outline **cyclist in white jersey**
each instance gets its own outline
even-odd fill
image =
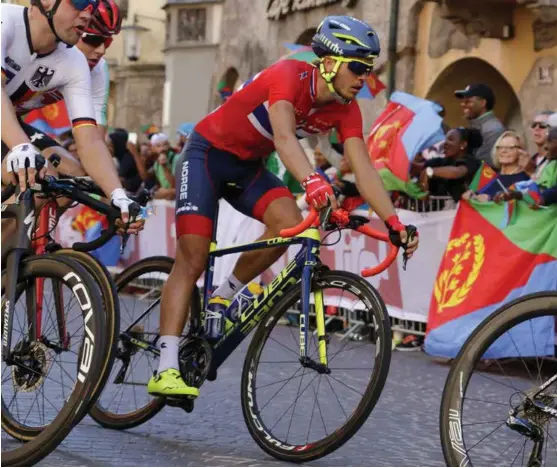
[[[72,125],[73,134],[84,169],[111,199],[112,203],[122,211],[122,218],[125,223],[128,218],[128,208],[132,201],[127,196],[122,186],[102,134],[97,127],[92,97],[90,70],[85,57],[80,51],[73,47],[84,34],[93,14],[98,6],[100,0],[31,0],[31,8],[4,4],[0,5],[2,22],[1,35],[2,95],[1,116],[2,120],[1,135],[2,142],[11,150],[2,161],[2,180],[16,182],[15,174],[17,173],[21,189],[25,188],[26,165],[30,184],[35,182],[35,157],[39,152],[23,129],[18,117],[32,109],[39,108],[56,96],[64,98]],[[139,227],[139,223],[128,230],[134,233]]]
[[[120,32],[122,19],[119,8],[114,0],[100,0],[98,7],[92,16],[88,26],[76,46],[84,55],[91,71],[91,82],[93,106],[97,125],[101,130],[103,137],[107,134],[107,111],[110,83],[108,66],[103,57],[111,44],[114,36]],[[58,142],[34,126],[22,121],[21,124],[23,129],[32,142],[60,173],[76,176],[87,175],[78,160]],[[60,101],[63,97],[60,92],[46,97],[43,101],[47,105]],[[2,143],[2,155],[4,156],[8,151],[7,147]]]

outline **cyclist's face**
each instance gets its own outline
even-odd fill
[[[106,52],[106,48],[104,42],[97,46],[94,46],[86,43],[82,38],[77,44],[77,48],[84,54],[89,64],[90,68],[94,68],[105,54]]]
[[[62,41],[70,45],[74,45],[77,44],[89,22],[91,18],[91,13],[90,9],[81,11],[74,7],[70,0],[62,0],[54,16],[54,25],[56,32]]]
[[[347,63],[342,63],[335,78],[334,82],[335,88],[340,95],[344,98],[350,100],[354,99],[364,85],[364,82],[367,77],[367,74],[357,75],[350,70]]]

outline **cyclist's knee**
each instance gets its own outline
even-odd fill
[[[278,235],[280,230],[293,227],[302,222],[303,218],[300,210],[293,199],[284,197],[274,200],[268,207],[264,216],[264,222],[273,235]]]
[[[178,239],[177,246],[177,251],[175,267],[181,275],[196,281],[201,275],[205,269],[209,252],[210,239],[195,235],[183,235]]]

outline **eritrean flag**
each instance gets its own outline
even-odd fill
[[[493,181],[497,178],[497,173],[488,165],[483,160],[480,167],[477,171],[469,187],[470,190],[477,193],[488,186]]]
[[[433,102],[402,92],[398,91],[392,94],[391,99],[385,109],[373,125],[367,141],[368,150],[375,167],[380,171],[384,169],[382,178],[388,190],[400,190],[408,192],[409,174],[410,163],[417,154],[444,139],[444,133],[441,126],[442,119],[438,114],[440,107]]]
[[[72,128],[65,104],[62,100],[32,111],[25,115],[23,119],[26,123],[54,138],[66,132]]]
[[[461,201],[453,226],[449,242],[440,266],[431,300],[425,345],[426,352],[436,356],[455,357],[470,334],[483,320],[503,305],[526,294],[548,290],[557,290],[557,205],[541,210],[532,210],[526,202],[521,201],[516,203],[516,221],[504,229],[500,228],[505,215],[505,207],[492,202],[484,203]],[[554,353],[554,320],[542,318],[523,324],[529,327],[532,323],[536,343],[532,343],[532,333],[512,333],[512,340],[507,336],[499,339],[488,351],[486,358],[548,355]],[[521,336],[525,336],[528,340],[521,340]]]

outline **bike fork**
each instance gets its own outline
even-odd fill
[[[304,366],[312,368],[321,373],[328,373],[327,344],[327,339],[325,325],[325,312],[323,296],[323,290],[314,291],[316,322],[317,330],[319,362],[316,362],[309,357],[307,348],[308,342],[309,313],[310,307],[311,285],[315,266],[306,264],[303,269],[302,278],[302,304],[300,316],[300,361]]]
[[[14,313],[20,262],[23,255],[24,251],[20,249],[16,249],[10,253],[7,259],[6,272],[6,285],[4,303],[2,318],[2,360],[10,365],[12,330]],[[31,322],[29,326],[31,329]]]

